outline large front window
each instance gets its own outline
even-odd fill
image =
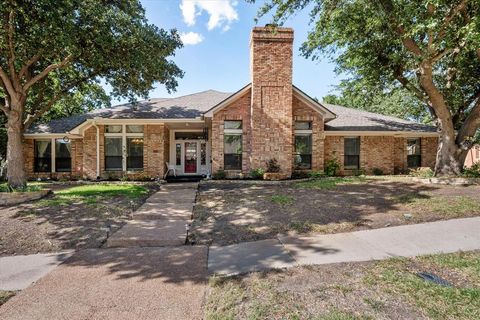
[[[360,165],[360,138],[358,137],[346,137],[344,140],[344,168],[347,169],[359,169]]]
[[[52,161],[51,154],[51,140],[35,140],[35,148],[34,171],[37,172],[51,172],[51,165]]]
[[[409,168],[413,168],[420,167],[421,165],[421,143],[420,138],[414,138],[412,139],[407,139],[407,163]]]
[[[105,170],[110,171],[126,171],[143,170],[143,151],[144,147],[143,138],[143,131],[144,129],[142,125],[105,125],[105,146],[104,150],[105,158]]]
[[[234,120],[236,121],[224,121],[224,170],[241,170],[242,166],[242,121]]]

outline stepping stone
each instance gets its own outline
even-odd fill
[[[172,246],[177,246],[184,245],[186,237],[185,221],[168,221],[162,220],[140,221],[133,220],[129,222],[107,239],[106,247],[149,247]]]

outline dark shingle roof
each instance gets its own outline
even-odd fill
[[[432,126],[417,123],[398,118],[351,108],[324,103],[321,104],[338,116],[336,118],[330,121],[325,124],[325,130],[330,131],[404,131],[427,132],[435,132],[436,128]]]
[[[134,105],[130,104],[125,104],[106,109],[99,109],[86,114],[69,117],[51,121],[47,123],[38,123],[29,128],[28,133],[64,133],[71,130],[85,121],[97,117],[115,119],[171,119],[196,118],[226,99],[233,94],[212,90],[201,92],[175,98],[157,98],[141,101]],[[325,130],[330,131],[397,131],[436,132],[435,127],[420,124],[397,118],[330,104],[322,103],[327,109],[336,114],[337,118],[326,123]]]
[[[27,133],[64,133],[76,127],[86,120],[96,117],[115,119],[170,119],[193,118],[198,117],[215,105],[227,98],[232,93],[226,93],[213,90],[209,90],[197,93],[174,98],[154,98],[139,102],[134,105],[130,104],[125,104],[109,108],[95,110],[86,114],[69,117],[51,121],[48,123],[39,123],[32,126]]]

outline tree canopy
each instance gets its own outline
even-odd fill
[[[176,30],[164,30],[148,22],[143,8],[138,0],[111,1],[107,0],[18,0],[0,0],[0,108],[7,116],[8,146],[7,156],[9,165],[8,170],[9,180],[12,185],[23,185],[25,178],[19,167],[23,161],[15,156],[21,147],[21,135],[26,128],[56,105],[62,113],[66,105],[58,104],[65,96],[90,92],[96,84],[96,92],[100,94],[98,85],[102,80],[113,88],[112,96],[132,98],[136,96],[146,97],[156,83],[164,84],[169,91],[174,90],[177,85],[177,79],[183,76],[183,72],[170,59],[182,44]]]
[[[480,125],[480,2],[476,0],[378,0],[270,0],[260,9],[259,16],[273,10],[273,23],[282,24],[293,14],[304,9],[310,10],[311,26],[307,40],[301,47],[302,54],[313,59],[329,57],[336,63],[336,71],[351,76],[351,81],[361,81],[366,90],[385,92],[394,88],[403,88],[418,100],[417,108],[427,108],[440,131],[439,151],[437,157],[436,174],[459,174],[467,151],[471,145],[472,139]]]

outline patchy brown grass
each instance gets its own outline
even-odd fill
[[[0,306],[4,304],[5,303],[16,294],[14,291],[6,291],[0,290]]]
[[[411,259],[394,259],[378,262],[352,263],[299,267],[281,271],[271,271],[227,278],[211,278],[205,312],[205,319],[427,319],[478,319],[480,315],[480,252],[472,252],[427,256]],[[454,286],[449,288],[426,282],[416,275],[419,271],[436,273],[451,283]]]
[[[113,183],[109,184],[93,184],[69,186],[55,190],[53,195],[30,203],[0,209],[0,255],[31,254],[42,252],[52,252],[64,249],[94,248],[101,246],[106,239],[108,227],[113,232],[122,226],[133,210],[140,206],[150,195],[158,189],[158,185],[154,183],[137,184],[125,183]]]
[[[318,232],[323,233],[335,233],[369,229],[463,217],[476,216],[480,215],[480,186],[466,186],[426,185],[415,183],[408,179],[375,179],[354,177],[322,179],[304,182],[287,182],[279,184],[270,184],[216,181],[204,182],[200,186],[194,213],[192,236],[198,243],[224,245],[241,242],[273,238],[279,233],[297,232],[302,233]]]

